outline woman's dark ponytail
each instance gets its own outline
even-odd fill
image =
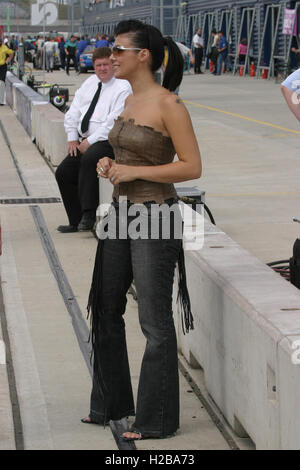
[[[178,47],[174,41],[169,37],[164,37],[164,44],[167,48],[168,52],[168,58],[167,63],[164,74],[162,86],[171,91],[175,91],[180,84],[182,80],[184,67],[184,61],[181,53]]]
[[[145,49],[149,49],[151,56],[151,71],[154,73],[162,66],[165,55],[165,46],[168,51],[168,60],[163,80],[163,87],[167,88],[168,90],[173,91],[179,86],[182,80],[184,63],[182,55],[179,49],[173,40],[169,37],[164,38],[159,30],[154,26],[145,24],[138,20],[132,19],[122,21],[118,24],[115,30],[115,36],[122,34],[131,34],[133,42],[137,48]]]

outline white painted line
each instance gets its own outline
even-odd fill
[[[5,365],[6,363],[6,351],[5,344],[1,339],[0,342],[0,365]]]

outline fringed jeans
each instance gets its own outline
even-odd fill
[[[187,328],[193,328],[188,295],[185,284],[184,263],[182,256],[182,238],[175,238],[174,220],[171,224],[170,236],[165,240],[162,235],[162,228],[167,222],[162,215],[158,215],[159,223],[159,237],[155,239],[128,237],[124,239],[111,237],[99,240],[89,301],[89,309],[91,313],[94,368],[93,387],[91,397],[90,417],[94,422],[103,423],[132,415],[136,416],[133,428],[141,432],[143,436],[154,437],[165,437],[175,432],[179,426],[179,389],[177,345],[172,309],[172,296],[175,265],[179,260],[179,267],[181,283],[179,287],[182,295],[182,303],[186,308],[185,324]],[[146,339],[146,346],[142,362],[135,410],[129,368],[123,315],[126,308],[126,294],[134,279],[137,295],[140,326]],[[115,202],[112,206],[115,212],[118,228],[120,224],[119,204]],[[147,203],[144,216],[150,219],[149,209],[152,203]],[[127,229],[131,222],[137,221],[137,217],[128,217]],[[152,215],[148,229],[149,233],[154,220]],[[112,219],[111,214],[106,218],[106,222]]]

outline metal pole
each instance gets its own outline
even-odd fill
[[[43,82],[45,83],[45,77],[46,59],[45,43],[46,35],[46,15],[46,11],[45,4],[44,2],[43,9],[43,46],[42,53],[43,71]]]
[[[18,46],[18,77],[21,81],[24,74],[25,61],[24,56],[24,45],[22,41]]]
[[[163,4],[163,0],[160,0],[160,30],[163,35],[164,27],[164,13],[163,15],[164,9]]]
[[[74,33],[74,0],[71,0],[71,31],[73,35]]]

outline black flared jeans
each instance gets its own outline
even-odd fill
[[[130,415],[136,416],[133,427],[145,436],[164,437],[175,432],[179,426],[179,389],[177,343],[172,310],[172,292],[175,266],[182,248],[182,239],[174,236],[174,218],[171,222],[172,226],[169,238],[162,238],[162,226],[170,223],[166,216],[159,214],[160,233],[158,239],[128,237],[122,240],[118,236],[99,241],[89,302],[92,316],[92,335],[94,355],[94,373],[90,415],[92,420],[101,423],[110,420],[117,420]],[[134,278],[138,302],[139,320],[142,331],[146,339],[146,346],[142,361],[137,397],[136,410],[134,405],[126,343],[124,316],[126,305],[126,294]],[[113,203],[117,221],[117,230],[120,222],[119,204]],[[153,223],[153,215],[149,216],[149,204],[143,216]],[[128,217],[127,225],[134,221],[135,217]],[[180,215],[176,222],[182,225]],[[106,219],[111,219],[111,213]]]

